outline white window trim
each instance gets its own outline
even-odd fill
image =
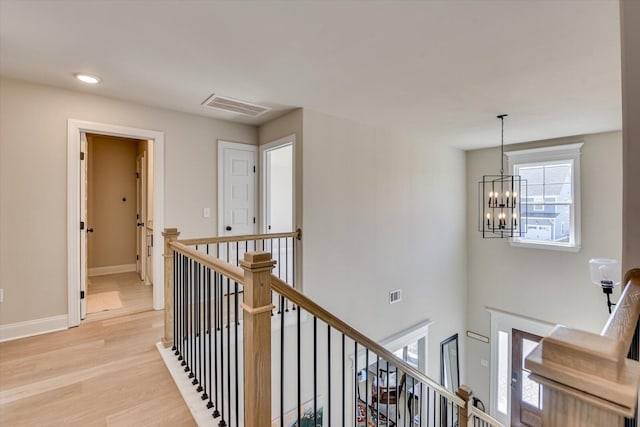
[[[511,415],[511,387],[507,386],[507,414],[498,411],[497,407],[498,401],[498,377],[499,373],[498,358],[499,348],[498,335],[500,331],[507,333],[508,337],[508,373],[507,378],[511,378],[512,363],[511,359],[512,347],[512,330],[515,329],[526,331],[543,337],[547,335],[555,325],[541,320],[526,317],[493,308],[486,307],[490,314],[491,330],[491,335],[490,344],[491,348],[490,393],[490,402],[489,411],[490,415],[500,421],[505,425],[510,425]]]
[[[566,160],[573,160],[572,173],[572,189],[573,197],[572,222],[574,226],[573,240],[569,243],[557,243],[526,241],[521,240],[517,238],[510,239],[510,246],[529,248],[555,250],[573,252],[579,252],[581,248],[581,226],[580,193],[580,184],[581,178],[580,167],[581,148],[585,143],[575,143],[569,144],[505,152],[508,159],[508,170],[513,171],[514,164],[531,163],[539,163]]]

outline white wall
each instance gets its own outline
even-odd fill
[[[0,83],[0,219],[0,281],[5,298],[0,311],[0,325],[59,315],[67,314],[66,203],[66,173],[67,120],[70,118],[161,131],[165,133],[165,182],[153,184],[165,186],[165,223],[167,227],[178,227],[184,238],[215,234],[216,217],[202,219],[202,207],[209,207],[216,213],[216,140],[220,139],[257,144],[257,128],[250,126],[122,102],[113,99],[12,80],[2,79]]]
[[[305,294],[333,312],[341,314],[344,320],[374,339],[379,340],[426,319],[436,322],[431,326],[428,354],[428,374],[439,380],[439,343],[454,333],[464,334],[465,322],[466,276],[465,231],[465,156],[462,151],[429,145],[429,141],[408,139],[367,126],[304,109],[303,115],[305,146],[303,155],[304,225],[303,242],[305,251],[303,274]],[[389,290],[402,288],[402,301],[393,305],[388,304]],[[464,341],[460,352],[464,355]]]
[[[588,259],[599,257],[621,259],[622,173],[621,132],[611,132],[507,147],[504,151],[583,141],[581,164],[582,249],[577,253],[515,247],[511,247],[505,239],[483,239],[477,229],[478,220],[477,183],[484,174],[494,173],[499,160],[499,148],[486,149],[467,152],[467,215],[468,297],[467,328],[486,336],[490,335],[490,316],[485,307],[491,307],[515,314],[583,330],[599,333],[608,316],[605,297],[600,289],[589,282]],[[490,360],[489,344],[467,338],[467,374],[468,384],[488,408],[489,398],[489,368],[481,367],[481,360]],[[618,300],[619,290],[615,290],[613,300]]]

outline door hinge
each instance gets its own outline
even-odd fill
[[[136,215],[136,219],[139,219],[139,215],[138,212]]]
[[[136,173],[136,179],[139,179],[140,178],[140,174],[137,172]]]
[[[254,216],[253,218],[253,222],[255,225],[256,221],[256,219]]]
[[[85,291],[81,291],[80,293],[80,297],[81,299],[85,299]]]
[[[85,154],[84,152],[80,152],[80,160],[84,160],[85,158]]]
[[[80,223],[80,230],[84,230],[85,228],[85,223],[86,222],[82,221]]]
[[[137,253],[136,257],[136,261],[140,260],[139,259],[139,255]]]
[[[256,166],[253,166],[253,171],[255,174],[256,170]]]

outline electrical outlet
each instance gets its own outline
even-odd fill
[[[2,288],[0,288],[0,303],[2,303],[4,299],[4,289]]]
[[[203,208],[203,218],[209,218],[210,216],[210,208]]]
[[[485,359],[481,359],[480,363],[482,367],[488,368],[489,364],[487,360]]]

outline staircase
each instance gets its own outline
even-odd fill
[[[211,426],[339,426],[376,427],[380,426],[483,427],[502,426],[499,422],[471,405],[471,390],[464,385],[454,394],[311,300],[296,288],[296,247],[300,242],[301,232],[222,238],[178,240],[179,232],[175,229],[165,229],[165,332],[163,343],[172,350],[175,360],[200,396],[203,406],[211,413]],[[546,376],[552,363],[545,349],[537,366],[533,358],[527,361],[537,380],[545,386],[545,411],[559,412],[556,400],[570,392],[565,387],[552,388]],[[616,423],[636,409],[629,399],[632,395],[637,399],[638,377],[635,362],[621,362],[630,366],[623,380],[629,384],[618,405]],[[586,401],[571,390],[572,398],[610,413],[613,408],[600,406],[591,398]],[[556,422],[552,416],[545,416],[545,425],[576,425],[587,426],[603,424],[565,424]],[[637,323],[639,309],[626,317],[626,323]],[[554,337],[543,340],[544,349],[553,348]],[[579,354],[576,348],[583,343],[577,340],[571,348],[572,354]],[[553,377],[553,381],[561,385],[562,378]]]

